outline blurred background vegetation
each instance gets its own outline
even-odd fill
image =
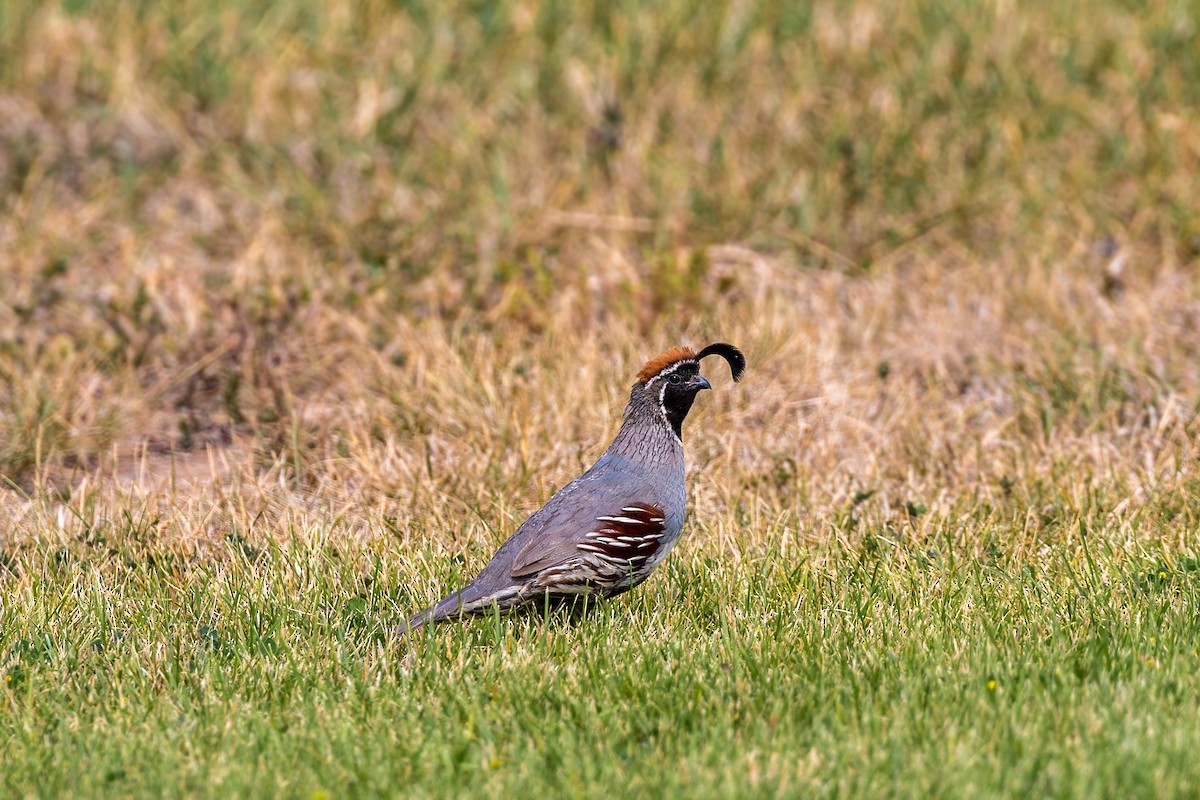
[[[0,470],[19,477],[56,452],[87,461],[117,442],[134,439],[172,448],[227,440],[240,425],[262,431],[288,416],[295,400],[329,388],[364,345],[401,370],[407,358],[395,320],[492,334],[515,343],[557,331],[630,329],[658,347],[716,322],[754,316],[745,298],[787,289],[792,276],[814,269],[868,277],[919,260],[948,270],[971,265],[1012,272],[1086,253],[1140,252],[1155,265],[1194,266],[1200,247],[1200,14],[1191,0],[876,2],[347,2],[153,2],[0,0]],[[1104,289],[1119,292],[1125,279],[1114,269]]]

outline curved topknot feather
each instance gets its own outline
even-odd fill
[[[723,358],[730,366],[732,377],[735,382],[739,381],[744,373],[746,366],[746,359],[742,352],[736,347],[730,344],[722,342],[717,342],[709,345],[702,350],[694,357],[699,361],[709,355],[717,355]]]

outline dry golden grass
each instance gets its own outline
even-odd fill
[[[737,288],[713,302],[713,321],[689,326],[683,312],[652,335],[621,325],[580,325],[578,307],[537,333],[472,330],[458,321],[406,318],[364,298],[351,313],[322,301],[319,287],[295,326],[264,347],[220,340],[197,365],[182,365],[147,392],[124,370],[112,376],[71,352],[26,379],[24,390],[50,397],[50,415],[38,423],[74,445],[111,437],[81,461],[50,451],[25,476],[29,493],[6,492],[3,523],[17,541],[37,533],[75,540],[92,521],[55,510],[98,492],[100,517],[133,501],[162,514],[160,543],[190,548],[239,530],[272,537],[321,527],[319,520],[335,519],[340,536],[377,535],[394,525],[400,535],[460,548],[462,534],[492,543],[598,455],[615,431],[634,371],[655,349],[682,341],[698,345],[720,336],[745,347],[753,371],[742,385],[722,381],[693,414],[687,438],[695,496],[693,511],[730,554],[755,547],[756,532],[792,529],[802,544],[829,540],[840,508],[859,490],[876,490],[879,522],[905,521],[907,501],[929,507],[917,529],[983,504],[1035,519],[1046,503],[1083,513],[1095,491],[1107,495],[1119,534],[1149,545],[1160,531],[1123,529],[1147,505],[1195,486],[1194,418],[1200,306],[1194,274],[1129,255],[1119,299],[1103,292],[1105,261],[1078,245],[1051,266],[965,263],[948,269],[923,250],[862,277],[794,268],[741,248],[712,248],[706,253],[712,272],[734,276]],[[173,425],[192,415],[197,443],[185,449]],[[162,314],[187,280],[162,281]],[[234,379],[240,381],[236,404],[215,397]],[[1022,546],[1036,539],[1036,523],[1013,537]],[[191,394],[193,406],[163,405]]]
[[[768,11],[698,13],[684,29],[672,14],[613,13],[619,36],[515,2],[476,19],[447,8],[413,18],[377,5],[334,4],[317,19],[299,6],[167,7],[104,13],[8,3],[0,131],[4,214],[0,221],[0,466],[18,487],[0,501],[10,540],[75,535],[59,511],[84,480],[109,515],[134,491],[165,513],[161,538],[187,548],[231,530],[297,531],[332,513],[347,535],[378,533],[387,516],[406,534],[448,542],[517,520],[598,453],[615,428],[631,376],[642,359],[669,345],[725,337],[748,350],[753,372],[743,388],[722,387],[701,409],[689,435],[698,517],[711,521],[726,548],[754,547],[755,520],[785,521],[804,542],[830,539],[829,519],[857,490],[875,490],[882,520],[914,501],[930,508],[919,528],[969,505],[1083,504],[1086,491],[1108,491],[1126,515],[1192,479],[1200,300],[1195,275],[1196,110],[1185,77],[1192,62],[1168,57],[1189,31],[1177,7],[1103,16],[1068,42],[1063,8],[969,7],[926,19],[906,7],[817,5],[794,24]],[[791,23],[809,32],[802,45],[779,32]]]

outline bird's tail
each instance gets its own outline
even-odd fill
[[[460,602],[461,592],[456,592],[433,605],[413,615],[399,626],[399,633],[409,633],[427,625],[434,625],[464,616],[462,612],[466,605]]]
[[[495,608],[505,612],[519,602],[522,588],[517,586],[507,587],[502,591],[483,594],[470,585],[444,598],[436,604],[413,615],[398,627],[398,632],[402,634],[410,633],[426,625],[459,620],[471,616],[488,613]]]
[[[413,615],[406,621],[401,622],[396,631],[401,634],[408,634],[428,624],[437,624],[446,618],[439,618],[436,614],[436,606],[432,606],[421,611]]]

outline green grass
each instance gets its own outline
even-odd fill
[[[920,551],[881,537],[866,550],[794,553],[767,547],[735,565],[689,548],[640,591],[583,615],[484,620],[422,632],[411,640],[393,638],[390,626],[422,600],[403,581],[390,546],[349,551],[327,541],[231,555],[212,567],[112,553],[83,561],[64,552],[30,554],[8,578],[0,635],[4,675],[1,788],[5,794],[293,796],[488,796],[548,792],[569,796],[1002,796],[1077,797],[1188,796],[1200,791],[1200,719],[1193,713],[1200,696],[1200,564],[1061,545],[1027,558],[960,554],[961,544]],[[454,566],[439,560],[440,581]]]

